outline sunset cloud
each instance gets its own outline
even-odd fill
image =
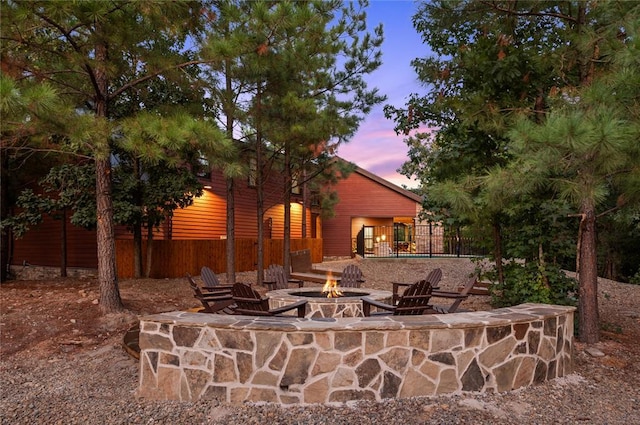
[[[407,178],[396,171],[408,160],[407,153],[408,148],[403,140],[405,136],[394,134],[395,123],[385,118],[383,111],[384,105],[389,104],[399,108],[404,106],[411,93],[423,94],[425,90],[417,79],[416,73],[411,66],[411,61],[416,58],[429,56],[428,50],[413,27],[411,18],[415,11],[415,3],[407,1],[375,1],[370,3],[367,12],[368,28],[373,29],[378,23],[383,23],[384,34],[382,66],[366,78],[369,88],[378,88],[380,94],[387,95],[387,101],[375,107],[361,124],[359,129],[350,142],[340,146],[338,150],[339,156],[399,186],[418,187],[418,182]],[[406,46],[413,46],[409,50]]]

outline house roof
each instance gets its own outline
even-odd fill
[[[390,182],[375,174],[364,169],[349,161],[339,158],[341,161],[347,162],[355,166],[354,172],[355,172],[380,184],[416,202],[421,204],[423,200],[423,196],[415,194],[415,193],[405,189]]]

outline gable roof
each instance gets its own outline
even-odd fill
[[[418,203],[422,204],[423,196],[415,194],[415,193],[394,184],[373,173],[366,170],[356,165],[356,164],[339,157],[336,157],[340,160],[351,164],[355,166],[354,172],[355,172],[367,178],[396,192],[401,195],[406,197]]]

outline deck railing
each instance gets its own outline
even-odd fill
[[[406,257],[410,256],[421,257],[445,256],[450,257],[473,256],[483,256],[487,254],[484,244],[479,240],[454,234],[448,234],[442,226],[429,225],[405,226],[371,226],[365,231],[364,226],[362,231],[352,242],[356,252],[363,257]]]

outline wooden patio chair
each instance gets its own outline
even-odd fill
[[[443,276],[443,272],[440,268],[436,268],[427,274],[425,280],[431,283],[432,290],[438,290],[438,285]],[[400,288],[405,288],[413,284],[412,283],[400,282],[392,282],[393,303],[397,303],[400,295]]]
[[[297,310],[297,317],[304,317],[306,308],[307,301],[303,300],[281,307],[272,309],[269,308],[269,299],[261,297],[259,293],[249,285],[245,283],[235,283],[232,290],[233,299],[236,305],[234,312],[236,314],[241,314],[253,316],[276,316],[289,311]]]
[[[360,288],[365,281],[363,274],[361,270],[357,265],[353,264],[348,264],[344,269],[341,275],[340,287]]]
[[[416,282],[405,289],[402,295],[399,296],[397,303],[392,305],[380,302],[367,297],[362,297],[363,311],[364,317],[372,316],[371,308],[372,306],[385,311],[372,313],[375,315],[383,314],[404,315],[419,315],[428,312],[430,308],[429,301],[431,297],[432,287],[430,282],[425,279]]]
[[[304,281],[296,279],[291,278],[287,279],[285,271],[282,265],[272,264],[265,270],[265,279],[263,283],[269,290],[286,289],[288,288],[290,283],[296,284],[300,288],[302,288],[304,284]]]
[[[234,302],[232,297],[231,288],[221,286],[213,290],[207,292],[203,292],[199,285],[195,281],[190,274],[186,273],[186,277],[194,293],[194,297],[199,300],[203,307],[201,312],[208,313],[220,313],[231,314],[233,310],[233,306]]]
[[[232,285],[222,285],[218,279],[215,273],[207,266],[203,266],[201,269],[201,278],[203,282],[202,289],[206,291],[214,291],[220,288],[227,288],[230,292]]]
[[[453,313],[457,311],[470,311],[459,309],[459,305],[470,295],[470,292],[476,283],[477,279],[476,274],[475,276],[470,277],[460,292],[436,290],[432,291],[432,298],[442,298],[453,299],[452,304],[448,306],[436,305],[432,305],[431,308],[434,313],[439,313],[444,314],[449,313]]]

